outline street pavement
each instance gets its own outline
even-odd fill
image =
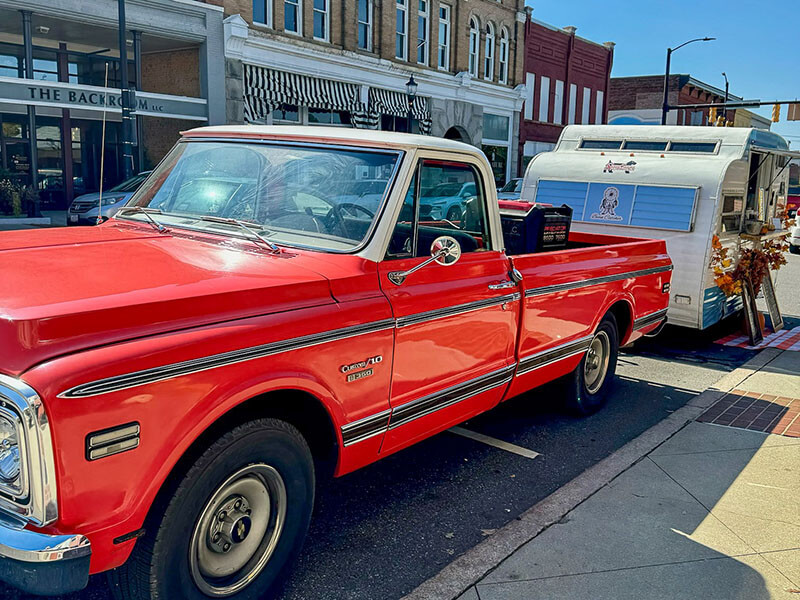
[[[585,420],[566,416],[561,409],[558,386],[548,385],[507,402],[490,412],[462,425],[467,430],[538,454],[534,458],[474,439],[445,432],[350,475],[320,484],[314,518],[306,546],[280,600],[400,599],[449,564],[518,519],[532,507],[684,407],[726,375],[757,355],[755,351],[712,343],[737,328],[737,323],[724,323],[710,331],[699,333],[674,328],[621,352],[614,392],[606,408]],[[776,288],[789,326],[800,324],[800,294],[783,288],[800,274],[800,256],[788,256],[790,264],[782,271]],[[61,600],[107,600],[112,597],[103,576],[93,577],[87,590],[65,597]],[[0,597],[14,600],[32,599],[0,585]],[[601,545],[596,553],[607,553]]]
[[[458,600],[625,599],[673,600],[698,598],[736,600],[792,599],[800,592],[800,399],[782,396],[790,392],[800,397],[800,352],[767,349],[764,365],[745,377],[727,397],[711,396],[707,411],[515,552],[461,596]],[[782,435],[755,430],[766,428]],[[773,425],[759,425],[759,415],[763,421]]]

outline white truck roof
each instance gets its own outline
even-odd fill
[[[196,128],[183,132],[186,137],[234,137],[238,139],[251,138],[298,141],[303,140],[406,150],[417,149],[465,153],[482,157],[484,156],[480,149],[462,142],[438,137],[374,130],[350,128],[346,127],[300,126],[234,125],[236,126],[211,126]]]

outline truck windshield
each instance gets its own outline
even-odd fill
[[[370,151],[329,146],[304,146],[279,143],[261,143],[192,141],[179,143],[156,169],[134,196],[130,204],[160,210],[159,221],[166,226],[206,230],[227,235],[239,235],[242,231],[209,217],[235,219],[259,225],[258,233],[277,244],[335,251],[348,251],[360,246],[372,229],[384,202],[399,159],[399,153],[388,151]],[[141,214],[127,213],[119,218],[142,219]]]

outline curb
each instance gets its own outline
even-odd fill
[[[454,600],[484,577],[504,560],[548,527],[558,522],[568,513],[702,414],[709,407],[748,378],[781,355],[784,351],[774,348],[766,348],[740,367],[725,375],[712,386],[694,398],[681,408],[575,478],[455,560],[438,573],[421,584],[400,600]]]

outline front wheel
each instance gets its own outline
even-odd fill
[[[618,354],[618,331],[615,317],[611,314],[607,314],[603,319],[591,339],[589,347],[575,370],[565,378],[566,389],[565,402],[569,411],[580,416],[587,416],[597,411],[606,403],[609,389],[615,373]]]
[[[800,254],[800,246],[790,244],[789,247],[790,252],[793,254]]]
[[[287,571],[287,566],[298,555],[309,526],[314,496],[314,470],[310,450],[299,431],[287,423],[273,419],[258,419],[236,427],[211,444],[188,470],[170,496],[155,506],[145,526],[146,536],[138,541],[130,558],[124,565],[109,575],[116,596],[125,600],[154,600],[226,598],[236,600],[253,600],[269,597],[275,593]]]

